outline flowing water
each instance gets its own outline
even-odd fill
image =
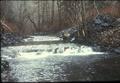
[[[119,62],[120,56],[118,55],[109,54],[105,52],[101,52],[100,48],[98,47],[92,47],[78,44],[70,43],[63,43],[60,39],[56,37],[46,36],[31,36],[30,38],[26,38],[23,43],[17,46],[13,46],[5,47],[1,48],[1,56],[3,60],[7,60],[9,62],[10,68],[9,76],[8,81],[19,82],[36,82],[47,81],[51,82],[72,81],[90,81],[116,80],[120,80],[120,70],[119,72],[120,66],[120,60]],[[2,79],[2,80],[6,81],[3,79]],[[108,62],[109,59],[109,64]]]

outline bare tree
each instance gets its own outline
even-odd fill
[[[52,0],[52,14],[51,19],[53,21],[51,21],[53,25],[54,19],[54,5],[55,3],[54,2],[56,1]]]
[[[99,13],[95,0],[94,1],[94,6],[96,9],[98,15]]]
[[[82,22],[83,26],[82,31],[84,38],[85,36],[85,23],[84,25],[85,19],[85,5],[83,4],[85,4],[83,0],[81,2],[82,13],[81,11],[82,18]]]
[[[58,11],[59,21],[59,29],[61,26],[61,0],[57,0]]]
[[[35,31],[40,31],[40,27],[41,29],[40,24],[40,1],[38,0],[38,29]],[[34,25],[36,28],[35,24]]]

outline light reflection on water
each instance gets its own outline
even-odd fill
[[[92,56],[98,54],[105,54],[102,52],[94,52],[91,47],[83,46],[80,47],[73,44],[69,44],[63,45],[65,44],[58,45],[54,44],[52,45],[43,45],[25,46],[19,46],[4,48],[11,50],[10,52],[13,53],[12,51],[16,51],[16,57],[11,60],[10,63],[12,69],[11,74],[11,76],[15,79],[19,79],[16,81],[21,81],[19,82],[26,81],[33,81],[31,82],[38,81],[66,81],[68,80],[67,76],[68,77],[73,73],[71,72],[75,70],[76,71],[76,69],[71,70],[69,67],[70,64],[72,68],[72,66],[73,64],[84,65],[92,61],[95,61],[91,58],[85,58],[81,56],[87,56],[91,55]],[[81,80],[82,80],[81,77],[78,79]],[[81,71],[81,68],[80,70],[79,69],[77,70]],[[65,72],[69,71],[68,72],[68,73]],[[87,78],[83,79],[84,80]],[[80,74],[79,72],[78,74]]]
[[[58,44],[40,45],[35,45],[17,46],[13,46],[5,48],[2,48],[2,58],[8,59],[8,58],[9,57],[13,57],[9,59],[9,61],[11,69],[10,75],[12,80],[13,79],[16,80],[18,82],[30,82],[49,81],[53,82],[54,81],[89,81],[94,79],[95,70],[93,66],[91,63],[98,61],[106,56],[107,57],[109,57],[107,53],[96,51],[93,50],[92,47],[82,45],[78,45],[69,43],[64,44],[62,43]],[[7,57],[4,56],[9,56]]]
[[[52,46],[48,45],[47,46],[45,45],[46,46],[42,45],[37,45],[31,46],[33,45],[29,46],[17,46],[6,48],[5,53],[7,49],[9,51],[7,52],[14,53],[17,55],[17,58],[26,59],[33,59],[42,58],[54,56],[86,56],[100,54],[106,54],[108,53],[101,52],[97,52],[93,51],[92,47],[84,46],[83,45],[79,47],[80,46],[71,46],[70,44],[68,45],[62,45],[64,46],[60,45],[61,46],[63,47],[61,47],[54,45],[50,45]],[[4,57],[6,57],[5,54]],[[14,55],[13,53],[12,55]]]

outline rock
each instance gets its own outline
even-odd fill
[[[75,27],[73,27],[63,30],[56,35],[59,37],[64,39],[62,40],[64,40],[68,41],[73,42],[77,40],[77,36],[79,36],[77,34],[79,30],[79,27],[77,26]]]
[[[17,36],[16,34],[10,33],[2,33],[1,36],[1,40],[2,38],[1,43],[2,48],[3,46],[14,45],[17,43],[22,41],[22,37]]]
[[[109,15],[101,14],[97,16],[93,19],[87,20],[85,23],[85,27],[86,29],[84,30],[86,34],[85,37],[82,33],[84,32],[79,28],[83,27],[82,25],[76,26],[63,30],[59,33],[58,37],[62,38],[65,41],[72,42],[76,42],[84,44],[95,44],[105,47],[111,48],[111,47],[115,48],[120,46],[120,18],[118,18],[118,19],[111,16]]]
[[[10,72],[10,67],[8,62],[4,60],[1,60],[1,81],[4,82],[8,82],[9,78],[9,73],[10,75],[9,70]]]
[[[120,47],[116,48],[114,50],[115,52],[120,54]]]
[[[1,62],[1,71],[3,72],[7,70],[8,70],[9,66],[9,63],[7,61],[3,60]]]
[[[112,25],[112,23],[116,21],[116,18],[113,17],[109,15],[105,15],[99,14],[101,15],[97,15],[93,20],[93,24],[92,22],[93,26],[90,27],[94,27],[93,28],[100,31],[106,29],[110,28]]]

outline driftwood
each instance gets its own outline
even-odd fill
[[[12,28],[10,27],[6,24],[5,23],[5,22],[1,20],[0,22],[2,26],[1,28],[5,29],[3,30],[9,30],[7,31],[13,32]]]

